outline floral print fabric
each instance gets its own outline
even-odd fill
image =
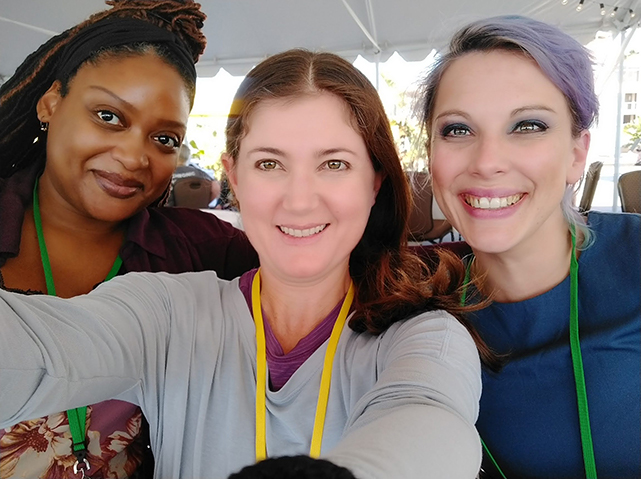
[[[66,413],[62,412],[41,418],[22,422],[11,427],[0,430],[0,479],[16,478],[77,479],[81,476],[73,473],[73,469],[76,459],[71,450],[72,440]],[[141,463],[146,452],[144,443],[140,438],[142,415],[140,409],[134,405],[116,400],[112,400],[87,407],[87,456],[91,469],[87,472],[92,479],[123,478],[130,478]]]

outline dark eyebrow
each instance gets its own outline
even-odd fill
[[[130,110],[139,111],[134,105],[127,101],[123,99],[108,89],[104,87],[97,85],[93,85],[88,88],[99,90],[107,94],[113,98],[113,99],[122,104]],[[185,131],[188,127],[183,123],[178,121],[161,119],[161,122],[168,127],[179,128]]]
[[[136,109],[132,104],[121,98],[117,95],[108,89],[104,87],[96,85],[93,85],[89,87],[93,89],[99,90],[107,94],[119,102],[124,104],[126,106],[131,109]]]
[[[272,154],[278,156],[285,156],[285,153],[281,150],[276,148],[270,147],[258,147],[248,151],[248,154],[257,153],[267,153]]]
[[[267,153],[279,156],[286,156],[285,152],[277,148],[269,147],[258,147],[249,151],[248,154],[257,153]],[[332,155],[338,153],[344,152],[355,155],[353,151],[347,148],[331,148],[318,151],[317,156],[320,157]]]
[[[354,155],[356,155],[357,154],[353,151],[347,148],[342,147],[340,148],[334,148],[322,150],[318,152],[318,156],[321,157],[333,155],[337,153],[346,153]]]

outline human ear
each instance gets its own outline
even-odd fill
[[[373,188],[373,193],[372,197],[371,206],[375,204],[377,196],[380,190],[382,183],[386,177],[386,175],[382,172],[380,171],[375,173]]]
[[[573,141],[572,156],[572,161],[568,168],[566,182],[568,184],[574,184],[578,182],[582,176],[585,169],[590,142],[590,132],[587,130],[582,130]]]
[[[234,160],[228,153],[222,153],[221,157],[221,161],[225,170],[230,186],[235,191],[237,184],[237,177],[235,165]]]
[[[376,197],[377,195],[380,190],[382,183],[386,177],[385,173],[380,172],[376,172],[375,174],[374,187],[374,191]]]
[[[59,80],[56,80],[44,94],[40,98],[37,103],[36,108],[38,118],[41,122],[48,123],[56,110],[62,99],[62,96],[60,92],[61,88],[61,84]]]

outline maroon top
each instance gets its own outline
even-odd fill
[[[256,253],[243,232],[212,214],[193,209],[181,208],[147,208],[128,220],[126,238],[120,252],[123,263],[120,273],[138,271],[179,273],[192,271],[215,270],[221,278],[232,279],[259,265]],[[23,219],[26,209],[31,205],[34,182],[40,171],[20,170],[7,179],[0,179],[0,268],[9,258],[18,256]]]

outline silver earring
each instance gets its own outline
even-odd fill
[[[44,132],[47,132],[48,128],[48,123],[40,121],[40,130]]]

